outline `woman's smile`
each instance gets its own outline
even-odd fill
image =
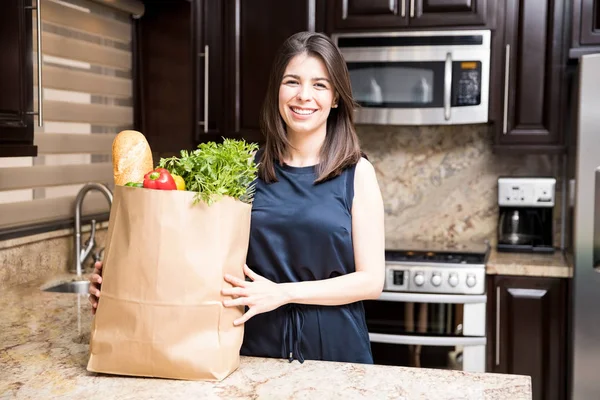
[[[301,107],[295,106],[290,106],[291,111],[292,111],[295,118],[298,119],[306,119],[308,118],[316,112],[319,110],[312,108]]]

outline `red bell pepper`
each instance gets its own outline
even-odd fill
[[[169,171],[163,168],[158,168],[154,170],[149,172],[144,176],[143,187],[148,189],[169,190],[177,190],[176,184],[172,176]]]

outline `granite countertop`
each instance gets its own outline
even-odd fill
[[[37,399],[61,398],[66,399],[182,398],[233,399],[306,399],[310,398],[379,399],[531,399],[531,377],[511,375],[472,373],[439,370],[311,361],[290,363],[285,360],[247,357],[242,357],[240,368],[220,383],[115,376],[91,373],[86,370],[92,316],[87,296],[83,295],[44,292],[39,290],[40,282],[4,289],[0,298],[0,363],[1,367],[0,398]]]
[[[527,276],[552,277],[572,277],[573,273],[573,268],[569,264],[566,257],[559,248],[552,254],[520,253],[498,252],[492,248],[486,267],[486,274],[510,275]]]

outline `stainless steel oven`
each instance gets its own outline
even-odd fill
[[[346,60],[352,84],[353,95],[360,106],[356,111],[356,123],[372,124],[413,125],[487,123],[488,119],[491,31],[487,30],[462,30],[458,31],[423,31],[332,34],[332,38],[339,48]]]
[[[368,329],[375,364],[380,364],[430,368],[452,369],[476,372],[485,372],[486,323],[485,264],[489,251],[489,246],[485,245],[467,250],[413,250],[386,250],[386,282],[384,291],[378,300],[364,302]]]

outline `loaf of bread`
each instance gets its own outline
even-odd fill
[[[124,185],[129,182],[142,182],[144,175],[153,169],[153,161],[150,147],[145,137],[142,133],[131,130],[123,130],[114,139],[112,147],[112,156],[114,179],[115,185]]]

